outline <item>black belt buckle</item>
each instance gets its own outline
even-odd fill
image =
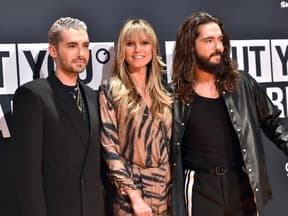
[[[221,167],[215,167],[215,174],[218,176],[223,176],[225,173],[225,168]]]

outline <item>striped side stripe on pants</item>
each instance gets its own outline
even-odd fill
[[[184,188],[184,194],[186,210],[186,215],[188,216],[192,216],[192,190],[194,182],[194,179],[195,171],[189,169],[185,169],[184,176],[185,183]]]

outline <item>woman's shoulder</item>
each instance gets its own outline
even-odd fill
[[[107,79],[103,81],[102,82],[99,87],[99,90],[108,90],[112,88],[114,87],[112,86],[120,85],[118,84],[122,82],[118,79],[120,78],[114,77],[109,78],[111,79]]]
[[[106,98],[112,101],[114,100],[112,99],[118,96],[119,96],[121,87],[122,86],[122,82],[116,77],[112,77],[112,78],[105,80],[100,85],[98,90],[99,94],[105,95]]]
[[[107,91],[109,89],[109,85],[110,81],[109,79],[102,81],[100,85],[99,86],[98,91],[99,89],[99,92],[103,91]]]

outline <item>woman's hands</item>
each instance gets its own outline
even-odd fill
[[[153,216],[152,211],[152,210],[145,202],[141,196],[140,192],[137,190],[127,190],[126,192],[130,199],[131,204],[134,211],[135,216]]]

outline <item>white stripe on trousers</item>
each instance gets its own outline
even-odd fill
[[[195,171],[189,169],[185,169],[184,174],[185,183],[184,188],[184,194],[186,210],[186,215],[188,216],[192,216],[192,192],[194,181],[194,177]]]
[[[186,212],[186,216],[192,216],[192,199],[194,180],[195,171],[189,169],[185,169],[184,174],[184,178],[185,182],[184,187],[184,194],[185,202]],[[259,216],[259,214],[257,211],[257,216]]]

